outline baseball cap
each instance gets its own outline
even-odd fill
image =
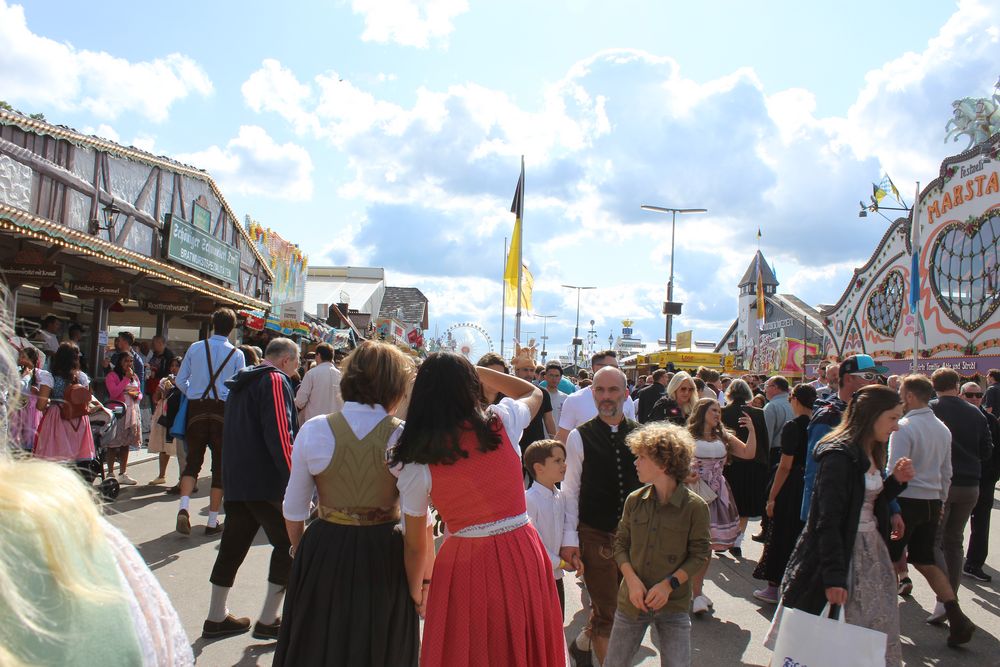
[[[863,372],[871,372],[881,374],[889,373],[888,367],[877,365],[871,356],[863,354],[849,356],[840,364],[839,375],[841,378],[848,374]]]

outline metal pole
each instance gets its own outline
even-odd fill
[[[674,252],[676,221],[676,211],[672,211],[671,253],[670,264],[670,274],[668,282],[668,291],[667,295],[668,309],[673,302],[674,261]],[[672,349],[671,343],[672,333],[672,313],[666,314],[666,347],[668,351]]]
[[[508,250],[507,247],[507,239],[505,236],[504,243],[502,283],[502,300],[501,323],[501,333],[500,337],[501,341],[500,356],[504,358],[505,330],[505,316],[506,286],[506,267]]]
[[[518,345],[520,345],[521,339],[522,291],[523,253],[524,235],[524,227],[523,214],[525,194],[524,185],[524,158],[523,154],[521,158],[520,203],[520,225],[518,241],[517,272],[517,301],[515,323],[515,337]]]
[[[916,254],[918,259],[916,265],[911,267],[917,271],[916,284],[920,287],[919,274],[920,269],[919,258],[922,249],[917,244],[922,244],[922,239],[919,228],[918,208],[919,202],[920,184],[917,180],[914,204],[911,211],[911,241],[912,251]],[[919,330],[921,326],[920,299],[918,293],[914,299],[917,307],[914,313],[914,329],[912,359],[912,373],[917,373],[919,352]],[[911,291],[913,286],[911,281]]]
[[[580,295],[581,289],[577,287],[578,302],[576,312],[576,324],[574,334],[574,364],[579,365],[578,347],[579,335],[579,326],[580,304]]]
[[[543,346],[541,353],[541,359],[543,366],[545,363],[547,354],[546,351],[546,345],[547,337],[546,333],[547,327],[547,316],[543,316],[543,334],[541,338]]]
[[[547,359],[546,342],[548,338],[547,333],[547,320],[557,317],[554,315],[547,315],[535,314],[534,317],[543,319],[543,333],[541,338],[542,344],[541,359],[543,365]]]

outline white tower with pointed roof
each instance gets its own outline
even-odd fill
[[[767,314],[774,308],[766,300],[775,294],[779,284],[772,269],[758,250],[739,283],[738,320],[736,331],[736,352],[744,368],[748,367],[760,340],[760,331],[758,327],[757,304],[758,263],[765,295],[765,323]]]

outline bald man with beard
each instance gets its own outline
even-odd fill
[[[561,556],[563,560],[578,567],[582,563],[584,580],[591,598],[591,611],[587,631],[590,641],[583,634],[571,644],[570,652],[578,665],[590,665],[589,645],[591,643],[600,665],[604,662],[612,627],[620,581],[619,569],[613,556],[615,532],[622,515],[626,498],[633,491],[641,486],[635,468],[635,457],[625,443],[626,436],[641,425],[625,416],[623,409],[627,396],[626,375],[617,368],[609,366],[596,371],[591,389],[598,415],[571,430],[567,437],[567,471],[562,490],[565,500],[566,514]]]

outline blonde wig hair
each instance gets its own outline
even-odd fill
[[[697,388],[691,375],[685,371],[678,371],[671,379],[666,388],[666,393],[668,397],[678,402],[682,412],[685,417],[690,416],[694,410],[698,400]],[[682,404],[677,400],[676,391],[685,383],[689,384],[692,390],[689,400],[686,404]]]
[[[17,456],[9,447],[7,421],[14,406],[2,401],[0,413],[0,566],[0,612],[4,621],[0,628],[0,666],[25,665],[16,648],[10,645],[9,638],[25,630],[56,641],[62,638],[62,628],[54,627],[47,619],[53,599],[41,600],[25,595],[25,573],[28,567],[49,575],[57,590],[52,597],[67,605],[79,600],[98,604],[125,599],[122,589],[105,583],[110,577],[98,571],[110,553],[103,531],[95,494],[73,470],[55,463]],[[7,289],[0,283],[0,393],[12,394],[20,390],[17,381],[17,353],[9,342],[13,336]]]

